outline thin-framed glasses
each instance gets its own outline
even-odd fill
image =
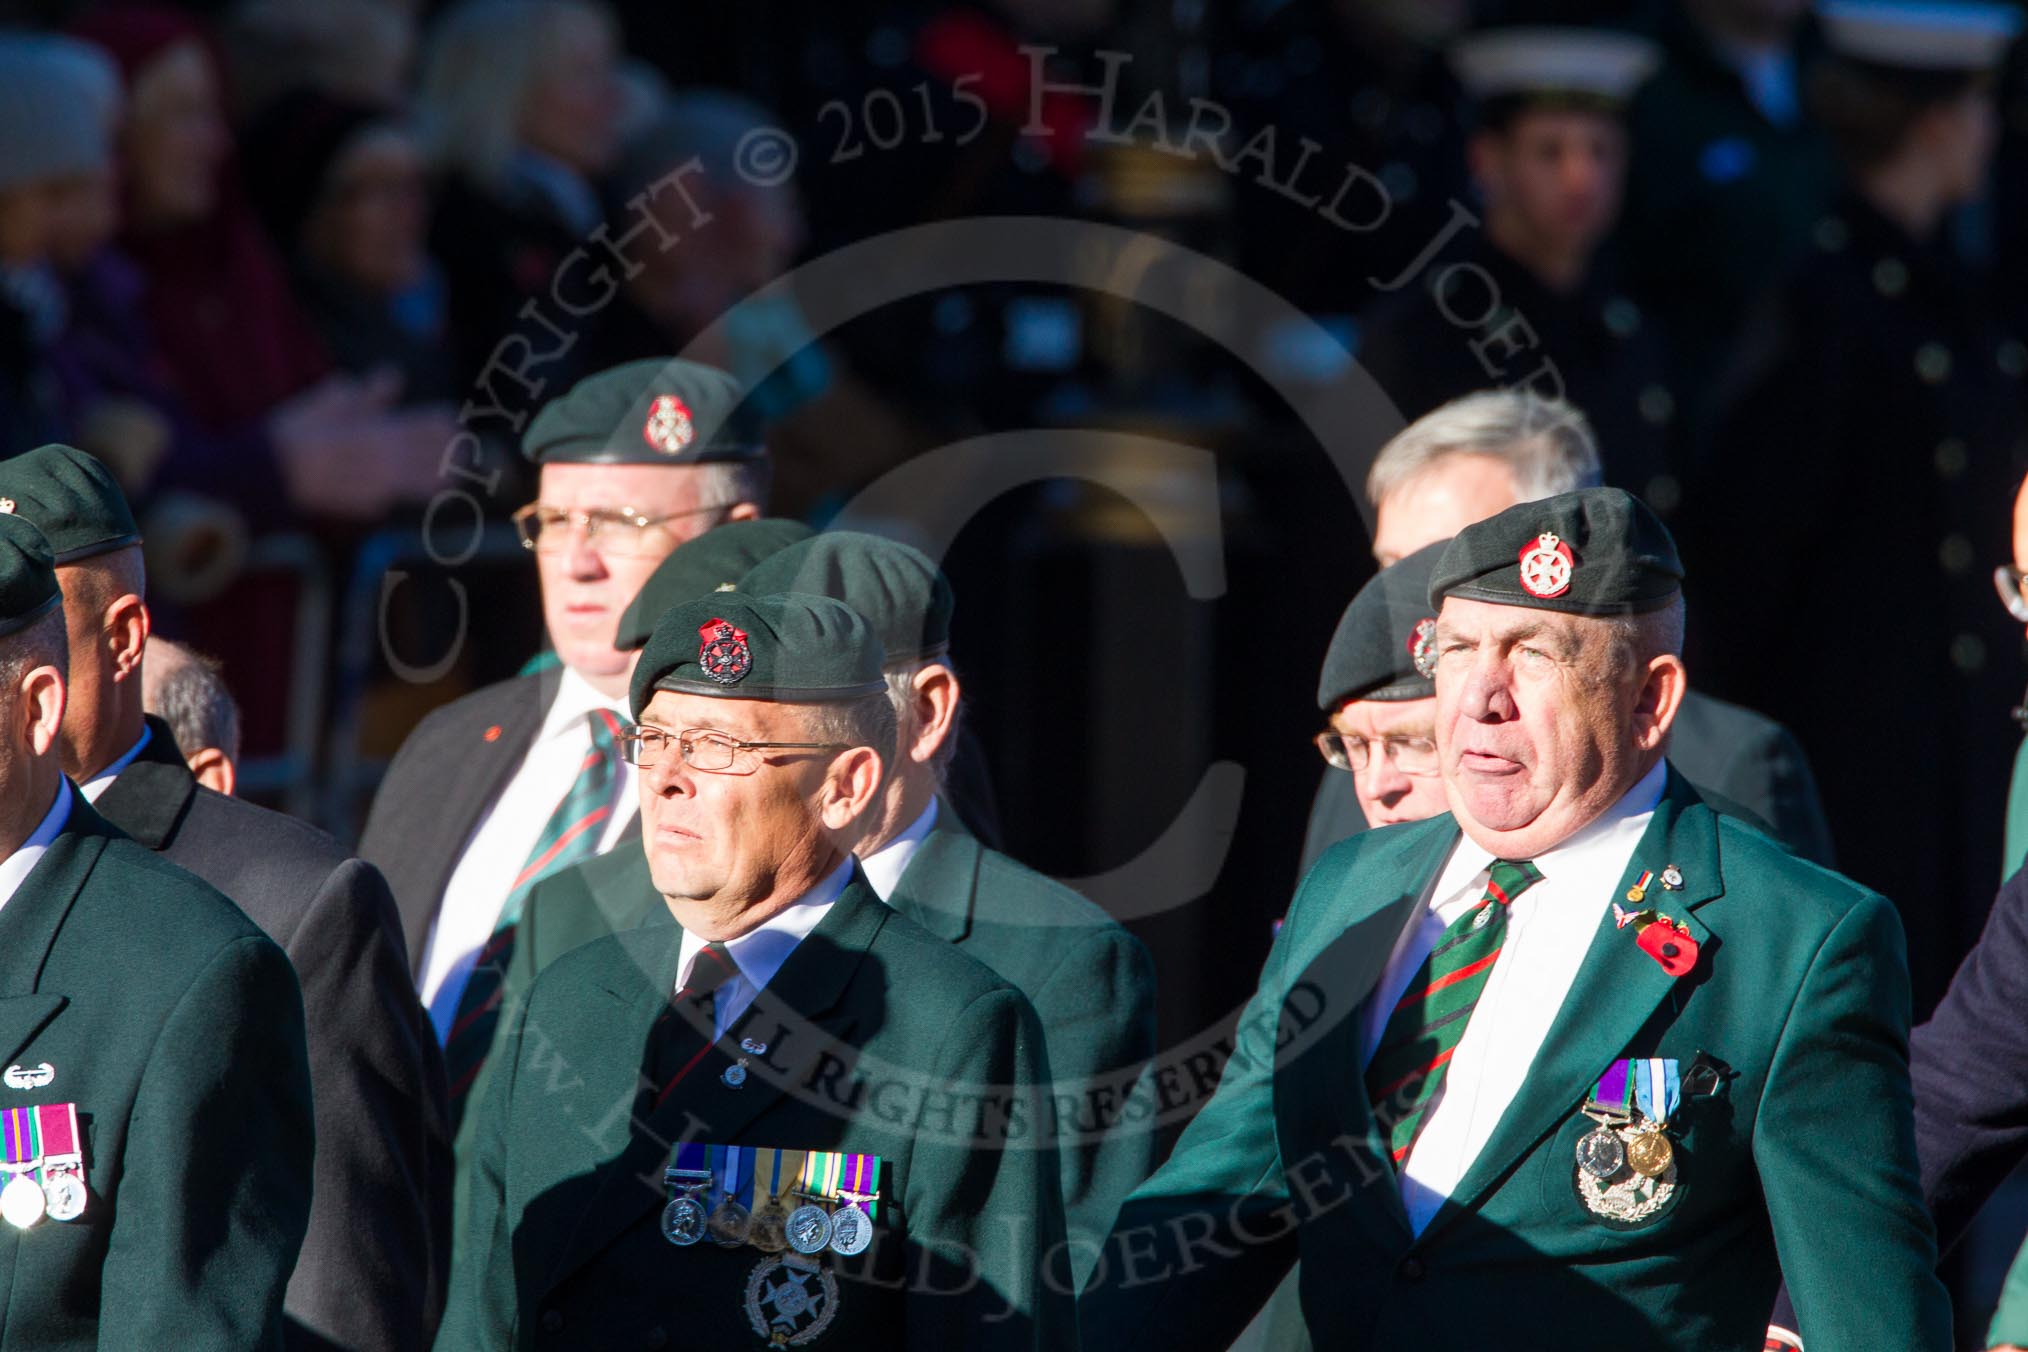
[[[674,733],[651,726],[637,726],[622,734],[619,740],[623,758],[637,768],[650,768],[667,757],[673,745],[684,764],[698,771],[716,773],[730,771],[743,753],[760,750],[791,750],[832,751],[850,749],[853,743],[743,741],[708,729],[689,729]]]
[[[1371,764],[1372,747],[1376,741],[1381,745],[1388,760],[1403,774],[1418,777],[1437,774],[1439,767],[1436,743],[1429,737],[1388,736],[1374,739],[1327,730],[1316,734],[1314,741],[1325,761],[1334,768],[1350,771],[1363,771]]]
[[[583,528],[588,546],[617,556],[645,552],[647,532],[669,522],[693,515],[724,510],[732,504],[720,503],[657,516],[647,516],[631,508],[572,510],[532,502],[516,511],[511,518],[524,548],[534,551],[551,553],[568,547],[574,529]]]
[[[2010,565],[2003,565],[1995,569],[1993,576],[1996,589],[2009,614],[2018,622],[2028,624],[2028,575]]]

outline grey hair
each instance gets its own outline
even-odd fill
[[[68,635],[63,608],[59,605],[24,628],[0,641],[0,693],[4,693],[7,707],[12,708],[16,691],[29,672],[41,666],[53,666],[68,676]]]
[[[1480,391],[1446,403],[1411,423],[1383,447],[1369,471],[1365,488],[1372,507],[1447,456],[1473,454],[1498,458],[1508,464],[1520,502],[1533,501],[1601,483],[1602,471],[1594,434],[1584,413],[1570,403],[1517,389]]]
[[[236,762],[240,751],[241,723],[238,705],[223,679],[219,662],[215,658],[151,637],[144,672],[144,701],[147,711],[165,720],[179,748],[186,756],[201,749],[217,749]]]
[[[772,483],[772,463],[769,455],[764,454],[744,460],[709,461],[690,467],[702,477],[698,499],[699,503],[720,505],[728,508],[743,503],[751,503],[764,514],[768,509]]]
[[[1684,649],[1686,622],[1686,606],[1679,593],[1669,604],[1657,610],[1637,615],[1615,617],[1610,620],[1608,638],[1610,671],[1615,679],[1622,678],[1654,657],[1665,655],[1681,657]]]
[[[940,665],[955,671],[947,658],[941,657],[919,662],[905,662],[885,668],[889,699],[895,713],[897,729],[897,754],[902,754],[899,743],[903,736],[913,737],[914,679],[919,672],[932,665]],[[961,701],[953,717],[949,732],[934,754],[930,763],[937,791],[942,792],[946,785],[950,766],[958,745],[963,706]]]
[[[478,185],[496,187],[502,180],[519,142],[519,121],[531,86],[536,82],[553,47],[552,31],[567,15],[584,14],[612,26],[611,12],[592,0],[465,0],[440,16],[429,38],[419,96],[419,116],[426,153],[435,167],[456,170]]]
[[[898,735],[894,705],[883,691],[854,699],[805,705],[805,726],[810,740],[869,747],[879,755],[884,767],[892,767]]]

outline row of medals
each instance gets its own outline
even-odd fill
[[[1650,1180],[1664,1175],[1673,1161],[1673,1145],[1665,1130],[1666,1123],[1643,1121],[1628,1139],[1614,1128],[1632,1125],[1629,1116],[1587,1112],[1595,1123],[1595,1128],[1577,1141],[1576,1161],[1583,1170],[1603,1182],[1609,1180],[1627,1168]]]
[[[754,1213],[729,1195],[708,1212],[703,1198],[713,1182],[709,1171],[665,1170],[665,1185],[673,1194],[662,1215],[662,1233],[669,1243],[687,1248],[708,1237],[721,1247],[736,1248],[746,1244],[770,1255],[790,1251],[809,1257],[826,1250],[848,1257],[863,1253],[872,1242],[872,1220],[861,1204],[875,1199],[877,1194],[839,1193],[846,1205],[829,1212],[810,1193],[798,1192],[804,1204],[787,1211],[773,1198]]]
[[[45,1167],[40,1182],[31,1176],[31,1170],[17,1168],[0,1191],[0,1217],[19,1229],[27,1229],[46,1217],[59,1221],[74,1220],[82,1214],[86,1205],[86,1188],[80,1173],[70,1169]]]

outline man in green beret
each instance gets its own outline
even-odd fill
[[[1077,1333],[1067,1287],[1043,1281],[1044,1257],[1064,1239],[1056,1158],[1045,1118],[1047,1061],[1035,1012],[1016,989],[882,901],[840,839],[881,808],[884,764],[896,751],[878,636],[858,614],[828,597],[713,594],[674,607],[658,623],[632,679],[628,757],[639,768],[643,842],[651,878],[675,923],[636,928],[585,944],[543,970],[513,1018],[479,1109],[469,1236],[457,1259],[440,1349],[797,1345],[926,1349],[1074,1347]]]
[[[537,565],[546,631],[560,664],[484,688],[431,713],[408,738],[379,789],[361,840],[361,855],[381,868],[395,893],[415,979],[444,1051],[453,1120],[461,1118],[499,1018],[499,982],[528,886],[542,874],[602,852],[636,830],[632,771],[616,747],[635,653],[614,648],[615,626],[646,578],[678,544],[722,522],[761,516],[767,495],[768,460],[739,383],[722,371],[679,359],[626,363],[585,379],[543,408],[523,434],[523,452],[538,468],[538,500],[516,513],[516,524]]]
[[[301,997],[288,958],[223,895],[110,827],[62,772],[68,641],[53,550],[7,496],[0,496],[0,1066],[0,1219],[13,1234],[0,1248],[0,1281],[8,1292],[5,1338],[14,1346],[69,1350],[177,1347],[277,1349],[284,1345],[283,1295],[311,1213],[313,1130]]]
[[[1302,1312],[1317,1347],[1439,1349],[1575,1344],[1652,1349],[1749,1347],[1761,1339],[1780,1274],[1788,1277],[1810,1347],[1950,1348],[1950,1313],[1917,1174],[1907,1056],[1908,982],[1899,925],[1889,901],[1791,855],[1759,831],[1714,813],[1663,759],[1683,691],[1681,567],[1668,532],[1636,498],[1596,488],[1515,507],[1463,530],[1434,571],[1438,756],[1453,814],[1363,833],[1332,848],[1303,882],[1246,1012],[1219,1089],[1161,1170],[1130,1199],[1083,1301],[1083,1334],[1092,1345],[1219,1349],[1300,1252]]]
[[[302,986],[318,1132],[316,1205],[287,1294],[291,1330],[359,1352],[412,1348],[426,1341],[438,1321],[450,1256],[446,1222],[450,1182],[441,1066],[408,973],[393,902],[379,873],[304,822],[200,787],[169,725],[145,713],[144,675],[152,625],[140,537],[126,500],[108,467],[74,447],[49,445],[0,462],[0,498],[45,534],[54,552],[70,641],[69,683],[61,736],[62,766],[102,817],[165,859],[221,891],[288,954]]]
[[[886,652],[884,679],[900,734],[878,801],[841,840],[856,854],[875,893],[899,912],[979,961],[1020,990],[1037,1009],[1047,1041],[1072,1266],[1090,1262],[1125,1197],[1152,1169],[1154,1133],[1122,1120],[1130,1092],[1155,1052],[1155,971],[1145,947],[1094,903],[973,838],[945,795],[945,779],[962,715],[962,685],[948,653],[954,593],[938,567],[918,549],[869,534],[837,530],[796,543],[759,562],[739,584],[742,595],[790,592],[832,596],[870,620]],[[508,982],[510,992],[524,990],[553,958],[603,934],[667,918],[645,860],[630,851],[616,851],[545,881],[527,907]]]

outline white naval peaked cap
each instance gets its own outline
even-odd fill
[[[1824,0],[1818,11],[1828,46],[1840,55],[1877,65],[1921,71],[1984,71],[1998,66],[2023,26],[2023,14],[2011,4],[1960,0],[1933,0],[1929,3],[1911,3],[1906,0]]]
[[[1467,35],[1452,46],[1451,63],[1467,93],[1481,101],[1509,96],[1568,95],[1623,103],[1659,64],[1661,55],[1656,43],[1635,34],[1611,29],[1557,26],[1495,28]]]

